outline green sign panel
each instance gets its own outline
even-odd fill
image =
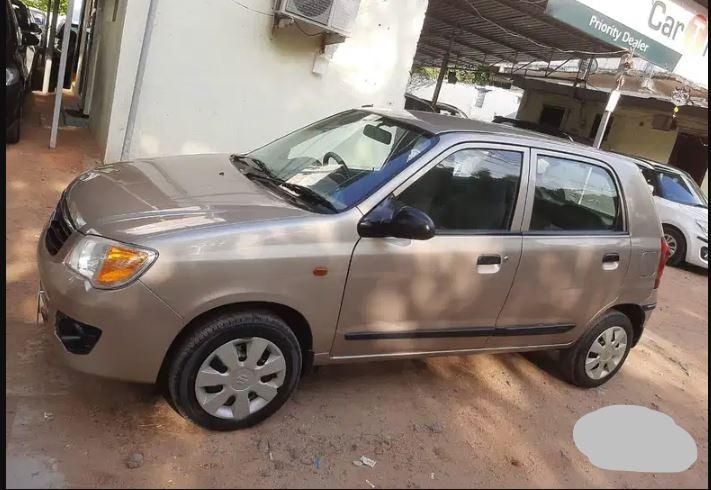
[[[643,58],[652,63],[669,71],[673,71],[681,58],[681,54],[655,41],[633,29],[589,7],[574,0],[548,0],[546,10],[547,14],[588,34],[615,46],[628,50],[636,56]]]

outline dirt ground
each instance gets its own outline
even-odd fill
[[[327,367],[302,381],[294,397],[274,416],[254,429],[231,433],[208,433],[182,420],[151,387],[104,380],[69,371],[52,353],[53,333],[35,324],[37,276],[34,257],[38,236],[62,189],[77,173],[95,164],[98,151],[86,129],[70,128],[60,130],[58,149],[47,150],[49,98],[34,95],[27,109],[22,142],[7,148],[6,458],[8,487],[354,487],[657,487],[708,487],[708,276],[704,270],[667,268],[660,292],[659,305],[641,341],[618,376],[600,389],[584,391],[567,385],[556,376],[548,355],[485,355]],[[575,447],[572,436],[574,423],[588,412],[612,404],[639,404],[668,414],[697,441],[698,458],[688,471],[675,474],[651,474],[607,471],[596,468]],[[374,468],[355,466],[352,461],[364,455],[378,461]],[[136,468],[129,468],[125,460],[136,452],[143,456]]]

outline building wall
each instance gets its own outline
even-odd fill
[[[115,22],[113,18],[113,11],[111,2],[105,1],[100,1],[97,6],[96,23],[102,24],[96,27],[99,33],[92,48],[95,52],[95,62],[93,86],[91,100],[89,126],[101,146],[106,148],[108,136],[111,111],[118,64],[119,51],[126,10],[126,4],[122,2],[119,6]]]
[[[603,149],[640,156],[663,163],[668,161],[677,138],[677,130],[667,131],[652,128],[653,115],[663,113],[658,110],[629,106],[621,102],[613,115],[613,121],[607,138],[601,145]],[[537,91],[527,90],[518,111],[517,118],[537,123],[544,104],[561,107],[567,109],[560,129],[575,135],[589,137],[597,114],[603,114],[604,103],[580,101],[567,96]],[[702,127],[707,127],[707,121],[680,115],[680,124],[693,131],[704,131]]]
[[[117,0],[116,16],[114,19],[114,0],[99,0],[97,11],[97,22],[102,24],[95,28],[99,35],[96,41],[96,62],[91,99],[89,125],[104,152],[104,161],[116,161],[120,159],[138,64],[148,11],[148,2],[132,2]]]
[[[327,47],[325,71],[320,74],[314,73],[314,62],[320,50],[321,36],[306,36],[293,26],[272,30],[272,0],[244,0],[251,11],[231,1],[153,0],[158,2],[137,102],[134,123],[125,152],[118,154],[107,152],[107,161],[174,154],[247,151],[260,146],[287,132],[339,111],[368,104],[396,108],[404,106],[404,95],[428,0],[395,1],[391,0],[362,0],[352,36],[343,43]],[[107,141],[107,147],[123,145],[123,137],[118,131]],[[134,80],[127,77],[117,83],[133,87]],[[304,26],[304,30],[314,32],[314,27]],[[139,53],[133,53],[136,64]]]
[[[706,196],[708,196],[708,172],[707,172],[700,186],[701,190],[703,191]]]
[[[470,118],[486,121],[491,121],[497,115],[506,117],[517,111],[523,92],[519,89],[508,90],[492,86],[480,87],[487,91],[481,108],[475,106],[479,87],[472,84],[462,83],[453,84],[443,83],[438,100],[455,106],[467,113]],[[430,101],[434,93],[435,83],[413,90],[413,94]]]

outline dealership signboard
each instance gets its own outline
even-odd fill
[[[548,0],[545,13],[608,43],[619,47],[662,68],[676,73],[704,87],[708,87],[708,10],[690,0]]]

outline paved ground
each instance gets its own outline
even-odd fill
[[[706,271],[666,269],[657,309],[643,339],[619,375],[601,389],[586,391],[571,387],[554,376],[548,356],[488,355],[391,362],[325,368],[303,381],[294,397],[272,418],[256,428],[235,433],[208,433],[186,423],[149,387],[103,380],[68,371],[51,353],[52,333],[34,324],[37,277],[33,255],[39,232],[64,186],[80,171],[93,165],[97,152],[84,128],[61,130],[58,150],[47,151],[48,132],[39,113],[48,110],[48,99],[35,96],[29,108],[22,141],[7,150],[7,308],[6,413],[7,485],[31,487],[371,487],[473,487],[708,487],[708,308]],[[688,471],[678,474],[644,474],[603,471],[592,466],[573,444],[571,432],[576,421],[588,412],[612,404],[638,404],[665,412],[693,436],[698,446],[698,460]],[[351,462],[364,454],[378,461],[374,468],[355,467]],[[144,455],[140,468],[128,469],[125,459],[136,451]]]

